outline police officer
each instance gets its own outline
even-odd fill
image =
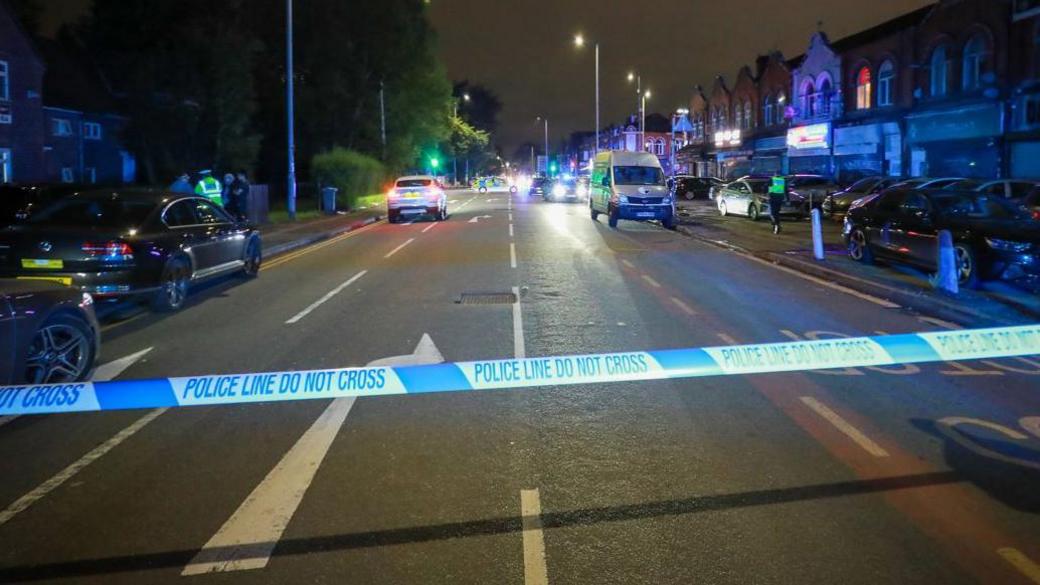
[[[768,193],[769,195],[770,215],[772,220],[772,226],[774,235],[778,235],[781,231],[781,221],[780,214],[782,207],[787,199],[787,185],[786,178],[778,174],[773,176],[771,182]]]
[[[201,177],[195,188],[195,194],[208,199],[217,205],[223,206],[222,193],[222,186],[219,180],[212,176],[212,171],[208,170],[204,170],[199,173]]]

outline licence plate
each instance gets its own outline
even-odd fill
[[[56,282],[68,286],[72,285],[72,277],[40,277],[18,277],[17,280],[28,280],[45,281]]]
[[[651,218],[655,217],[656,214],[652,212],[638,212],[635,216],[642,218]]]
[[[22,259],[21,262],[23,268],[28,269],[63,269],[63,260],[33,259]]]

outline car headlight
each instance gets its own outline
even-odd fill
[[[623,195],[619,195],[618,200],[619,198],[619,203],[626,204],[629,202],[627,196]]]
[[[1019,252],[1025,252],[1033,248],[1033,244],[1028,242],[1019,242],[994,238],[984,238],[988,246],[993,249],[1002,251]]]
[[[563,197],[566,193],[566,189],[561,185],[555,185],[552,190],[553,197]]]
[[[584,197],[588,194],[587,192],[587,188],[583,186],[579,186],[576,190],[576,194],[580,197]]]

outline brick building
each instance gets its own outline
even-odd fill
[[[1016,2],[1012,9],[1009,37],[1009,63],[1008,82],[1010,113],[1008,117],[1009,126],[1006,133],[1009,173],[1011,177],[1040,179],[1040,4],[1033,2]]]
[[[32,182],[43,180],[43,153],[44,117],[42,109],[42,90],[44,71],[44,62],[29,35],[15,18],[4,1],[0,0],[0,183],[11,182]]]
[[[759,124],[753,145],[754,154],[752,164],[752,172],[756,174],[770,174],[780,172],[787,172],[788,167],[786,134],[788,123],[788,113],[791,91],[791,66],[778,51],[762,56],[756,60],[758,101],[760,108]],[[792,64],[796,66],[800,64],[800,59]]]
[[[827,175],[833,174],[832,128],[834,120],[841,118],[843,110],[841,57],[835,51],[825,33],[821,31],[814,34],[810,40],[810,45],[800,65],[792,70],[793,109],[791,113],[791,126],[787,134],[789,169],[790,173],[815,173]]]

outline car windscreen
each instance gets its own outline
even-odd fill
[[[401,180],[397,181],[396,186],[399,188],[406,188],[427,187],[431,185],[432,181],[428,179],[410,179],[406,180]]]
[[[137,201],[114,197],[72,197],[58,202],[31,217],[28,221],[29,224],[68,227],[87,227],[91,226],[122,229],[141,225],[156,207],[156,203],[149,201]]]
[[[643,166],[618,166],[614,168],[614,177],[616,185],[664,185],[664,175],[661,169],[655,167]]]
[[[873,188],[879,181],[874,178],[864,178],[857,181],[846,190],[851,193],[866,193]]]
[[[770,183],[769,181],[748,181],[749,186],[750,186],[753,193],[760,194],[767,194],[769,189]]]
[[[1009,220],[1028,219],[1029,215],[1021,208],[1001,198],[981,195],[951,193],[934,196],[932,201],[940,213],[951,216],[979,219]]]
[[[540,178],[537,178],[533,179],[532,184],[534,186],[543,186],[547,184],[548,183],[548,179],[539,177]]]

